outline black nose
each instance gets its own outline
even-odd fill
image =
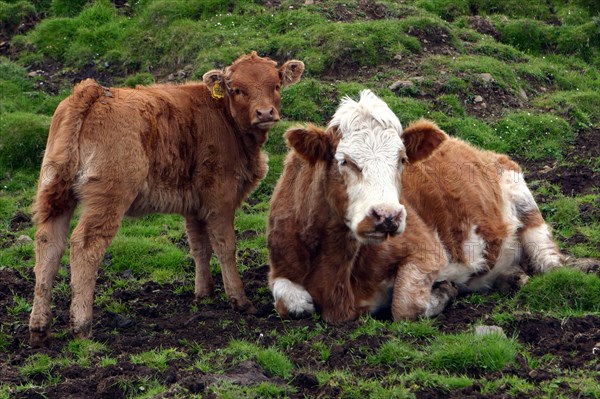
[[[371,212],[371,216],[374,221],[375,231],[379,232],[392,233],[396,232],[400,225],[402,219],[403,213],[402,209],[387,210],[379,208],[374,208]]]

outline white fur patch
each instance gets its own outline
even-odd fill
[[[470,230],[469,236],[463,244],[463,251],[466,260],[466,264],[451,262],[448,263],[445,268],[441,271],[437,281],[443,281],[445,280],[454,282],[458,284],[464,284],[470,279],[472,275],[486,268],[486,261],[485,257],[486,243],[482,237],[476,233],[477,226],[473,225]]]
[[[539,226],[528,228],[522,233],[522,243],[525,251],[528,255],[535,271],[541,273],[545,272],[551,269],[562,265],[562,257],[557,251],[557,247],[552,238],[550,230],[547,224],[543,224]]]
[[[281,300],[290,314],[295,315],[312,314],[315,310],[312,297],[304,287],[285,278],[275,278],[272,284],[272,291],[275,302]]]

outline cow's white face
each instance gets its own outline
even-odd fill
[[[342,102],[329,125],[330,129],[337,129],[339,140],[334,156],[346,188],[348,200],[345,218],[348,226],[361,242],[381,242],[389,236],[396,236],[404,231],[406,220],[406,210],[400,203],[400,178],[403,166],[406,160],[406,149],[401,139],[402,131],[401,123],[385,102],[368,90],[364,90],[358,102],[346,97]]]

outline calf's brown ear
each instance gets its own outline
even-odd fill
[[[448,138],[447,134],[443,131],[434,123],[425,119],[421,119],[410,124],[403,132],[401,137],[404,143],[409,161],[414,162],[425,159],[430,156],[439,145]]]
[[[319,161],[327,161],[332,157],[333,149],[332,137],[323,129],[313,125],[309,125],[305,127],[296,127],[288,129],[285,133],[285,138],[289,146],[293,149],[303,158],[307,161],[313,164]]]
[[[223,78],[224,74],[222,70],[210,70],[203,75],[203,81],[208,87],[208,88],[212,90],[214,85],[218,83],[221,85],[223,81]]]
[[[302,74],[305,68],[303,61],[293,60],[289,60],[282,65],[279,69],[279,74],[281,79],[281,83],[282,87],[288,86],[293,84],[299,81]]]

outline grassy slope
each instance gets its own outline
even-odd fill
[[[390,104],[403,123],[424,116],[434,119],[447,131],[484,148],[506,152],[523,161],[530,172],[551,164],[554,168],[585,167],[597,174],[600,170],[599,156],[574,157],[580,135],[597,139],[600,126],[600,11],[595,2],[585,0],[524,2],[438,1],[328,1],[305,7],[301,1],[284,0],[275,9],[263,5],[264,1],[237,1],[233,7],[226,1],[140,0],[118,9],[107,1],[67,8],[64,1],[47,1],[0,1],[0,22],[10,38],[12,56],[0,60],[0,217],[4,229],[18,210],[28,215],[39,163],[52,113],[59,101],[67,95],[72,81],[88,74],[107,84],[135,84],[166,80],[169,74],[197,79],[206,70],[230,63],[237,55],[254,49],[277,60],[296,58],[304,60],[308,68],[302,82],[284,91],[283,114],[288,118],[271,133],[267,147],[271,165],[269,175],[244,208],[237,213],[236,227],[239,232],[251,230],[259,233],[239,242],[239,255],[249,259],[241,268],[265,265],[267,257],[264,235],[268,199],[279,172],[286,149],[280,135],[293,122],[325,123],[342,95],[355,95],[363,88],[372,88]],[[131,270],[136,279],[166,282],[177,279],[189,281],[190,262],[184,245],[184,232],[178,216],[155,215],[125,222],[109,251],[113,259],[105,266],[108,274]],[[564,251],[577,256],[600,257],[600,194],[596,186],[584,194],[561,192],[561,186],[541,178],[531,182],[546,218],[551,222]],[[32,267],[33,244],[14,244],[19,234],[33,237],[34,229],[26,226],[18,231],[0,233],[0,266],[23,270]],[[423,366],[421,353],[391,343],[368,361],[385,362],[405,352],[417,371]],[[503,304],[502,314],[537,303],[535,299]],[[457,344],[462,338],[442,337],[432,342],[440,348]],[[557,310],[556,318],[580,314],[581,308]],[[398,79],[412,82],[393,93],[388,87]],[[20,33],[20,22],[36,21],[34,28]],[[324,381],[345,381],[350,375],[323,376]],[[100,295],[99,305],[113,310],[118,307]],[[483,95],[487,108],[479,107],[476,96]],[[438,358],[439,370],[455,371],[443,366],[445,359]],[[282,378],[288,378],[288,365],[282,364]],[[277,354],[260,352],[260,356],[277,358]],[[462,382],[439,381],[440,386]],[[593,306],[582,311],[599,313]],[[369,393],[377,390],[364,382]],[[492,74],[491,82],[481,74]],[[67,252],[62,264],[69,264]],[[534,311],[548,311],[531,305]]]

